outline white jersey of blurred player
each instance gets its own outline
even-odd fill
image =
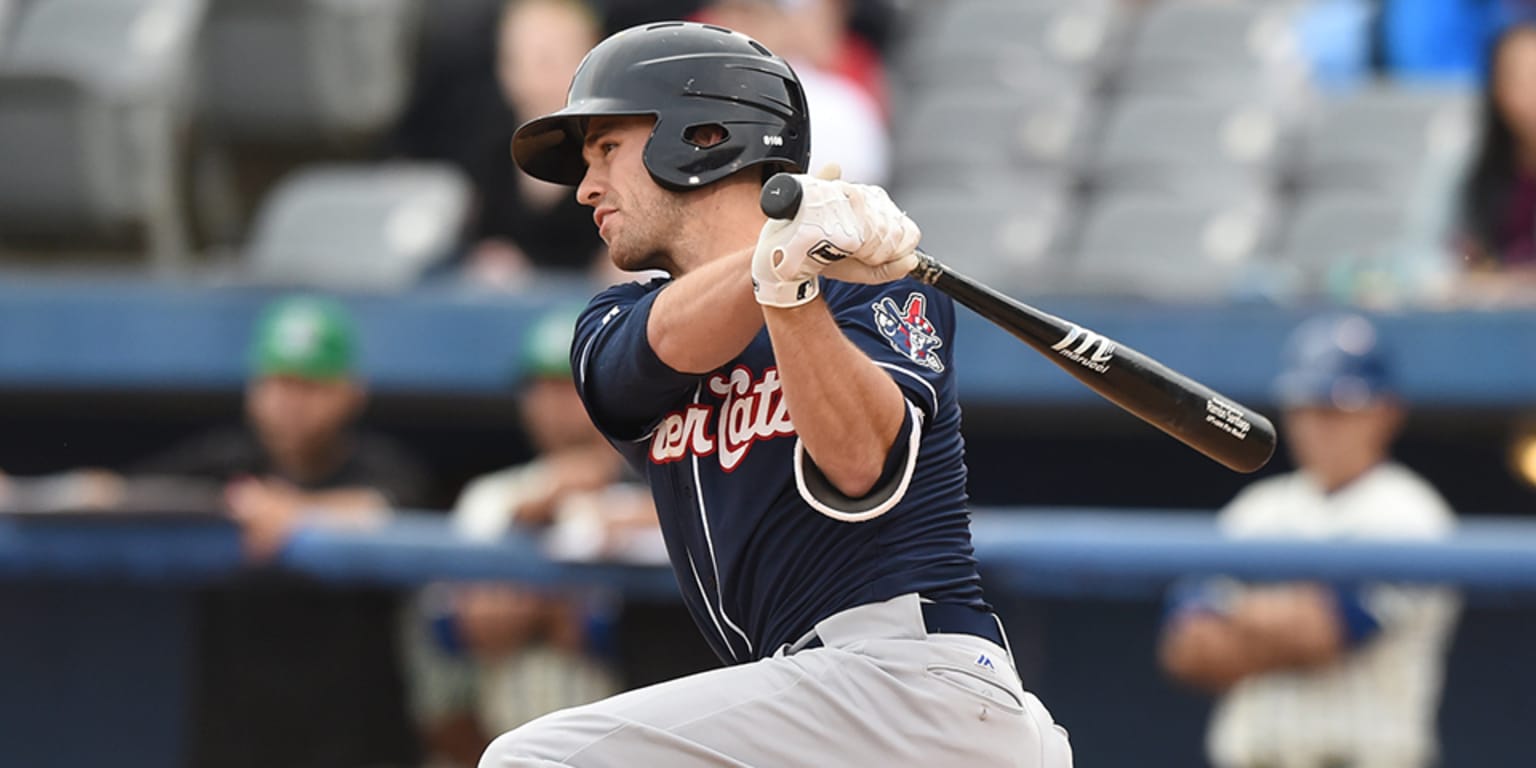
[[[1415,588],[1378,584],[1363,588],[1363,604],[1379,623],[1381,631],[1325,668],[1254,675],[1237,683],[1218,702],[1206,743],[1213,764],[1232,766],[1395,768],[1433,764],[1437,750],[1435,727],[1448,641],[1460,606],[1455,592],[1438,588]],[[1431,539],[1445,536],[1454,526],[1453,513],[1432,486],[1402,465],[1384,462],[1336,493],[1327,495],[1302,472],[1266,479],[1244,489],[1219,515],[1222,532],[1235,538],[1368,539]]]

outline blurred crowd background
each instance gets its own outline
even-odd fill
[[[1009,290],[1133,295],[1171,301],[1293,300],[1319,295],[1380,305],[1529,300],[1528,280],[1482,280],[1487,273],[1522,274],[1531,258],[1528,159],[1533,139],[1530,34],[1495,45],[1528,8],[1519,0],[1331,0],[1238,2],[805,0],[801,2],[675,1],[535,4],[508,10],[489,0],[337,2],[8,0],[0,6],[0,60],[4,60],[0,256],[7,267],[63,271],[103,269],[226,280],[398,289],[451,279],[518,292],[542,276],[601,273],[600,244],[568,194],[520,176],[507,160],[507,137],[519,121],[561,105],[569,73],[595,39],[638,21],[689,16],[748,31],[797,64],[813,106],[816,160],[838,160],[852,179],[889,184],[928,231],[932,248]]]
[[[1321,407],[1361,422],[1313,439],[1315,466],[1373,465],[1394,451],[1462,517],[1531,515],[1536,476],[1536,320],[1536,2],[1507,0],[0,0],[0,326],[0,456],[0,504],[14,519],[212,517],[238,532],[240,572],[189,587],[121,588],[131,616],[113,612],[109,578],[56,582],[1,568],[0,670],[32,669],[0,699],[0,765],[61,766],[90,753],[91,713],[117,713],[124,701],[75,699],[102,669],[115,690],[145,685],[152,656],[182,671],[145,693],[145,717],[179,764],[218,767],[471,766],[487,739],[543,712],[714,665],[679,605],[589,585],[555,590],[514,583],[331,584],[284,570],[296,535],[312,525],[366,534],[411,518],[477,544],[538,535],[547,558],[653,565],[664,561],[649,500],[584,417],[566,362],[572,319],[587,295],[619,279],[574,192],[525,177],[510,162],[509,137],[521,121],[559,108],[582,54],[607,34],[646,21],[684,17],[743,30],[789,60],[804,81],[813,125],[813,164],[839,162],[847,179],[884,185],[923,229],[930,253],[1010,294],[1115,320],[1127,344],[1160,332],[1161,354],[1210,364],[1212,338],[1232,347],[1231,380],[1269,414]],[[1211,684],[1177,655],[1161,604],[1000,596],[1026,678],[1076,736],[1083,765],[1198,765]],[[973,498],[980,508],[1077,507],[1217,511],[1248,484],[1095,402],[964,386]],[[1512,598],[1447,609],[1425,627],[1427,664],[1445,664],[1445,766],[1529,765],[1518,724],[1534,716],[1530,605]],[[1266,383],[1285,355],[1276,332],[1257,350],[1240,332],[1348,310],[1327,376],[1368,391],[1291,405]],[[1378,346],[1412,354],[1421,338],[1497,354],[1385,373],[1367,353]],[[1271,475],[1308,466],[1287,439],[1288,415]],[[1367,403],[1408,390],[1428,397],[1360,417]],[[1212,594],[1181,585],[1170,617]],[[84,628],[114,634],[75,644],[54,642]],[[1347,652],[1393,626],[1382,624],[1350,636]],[[1425,537],[1450,535],[1436,511]],[[1439,677],[1423,692],[1433,721]],[[1433,753],[1434,735],[1402,737]],[[1369,539],[1381,527],[1329,533]]]

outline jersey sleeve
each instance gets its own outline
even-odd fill
[[[859,498],[844,496],[807,455],[803,443],[797,443],[794,466],[796,486],[803,500],[822,514],[843,522],[862,522],[880,516],[900,503],[912,481],[921,449],[925,425],[932,423],[942,404],[951,396],[951,370],[946,361],[953,336],[953,306],[947,297],[915,281],[906,280],[879,286],[833,283],[823,289],[838,325],[849,339],[878,366],[886,370],[904,394],[906,408],[900,428],[881,475],[870,492]]]
[[[611,439],[628,442],[645,436],[666,407],[696,388],[699,376],[678,372],[662,362],[650,345],[646,328],[653,303],[666,281],[661,279],[646,284],[630,283],[610,288],[594,298],[578,319],[571,354],[572,369],[579,394],[596,426]]]
[[[832,282],[824,290],[837,322],[849,339],[877,365],[888,371],[907,399],[931,422],[945,400],[951,397],[955,314],[952,300],[936,288],[909,279],[876,286]]]

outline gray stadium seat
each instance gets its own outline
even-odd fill
[[[1235,192],[1271,187],[1277,167],[1287,150],[1287,137],[1281,121],[1271,110],[1247,101],[1154,98],[1124,99],[1111,113],[1092,159],[1092,183],[1096,188],[1150,191],[1207,198],[1226,198]]]
[[[16,22],[0,64],[0,234],[8,243],[42,241],[52,244],[124,240],[132,232],[142,232],[157,263],[165,267],[181,263],[185,256],[185,235],[177,193],[176,135],[185,122],[190,52],[204,7],[202,0],[50,0],[26,5]]]
[[[226,139],[282,143],[351,138],[374,133],[390,127],[403,108],[408,94],[421,0],[214,0],[205,29],[202,50],[201,112]]]
[[[403,163],[361,166],[318,165],[290,175],[263,201],[245,258],[246,276],[259,282],[356,290],[387,290],[405,288],[417,281],[425,270],[446,256],[456,243],[471,204],[470,184],[455,167],[439,164]]]
[[[1284,226],[1279,240],[1276,258],[1311,275],[1321,276],[1336,268],[1390,261],[1405,244],[1406,212],[1401,204],[1374,195],[1323,192],[1300,197]]]
[[[1115,0],[955,0],[925,15],[909,26],[912,31],[902,49],[899,68],[908,82],[942,86],[978,80],[988,85],[999,69],[1023,57],[1034,62],[1033,68],[1075,73],[1085,81],[1095,81],[1109,63],[1108,53],[1116,48],[1124,29],[1124,14]],[[968,73],[959,62],[973,62],[977,68]],[[987,55],[996,53],[996,58],[986,62]]]
[[[1126,92],[1169,95],[1224,94],[1287,100],[1294,89],[1304,84],[1305,76],[1294,32],[1294,6],[1288,3],[1232,2],[1221,0],[1162,0],[1146,4],[1143,19],[1130,34],[1129,47],[1117,87]]]
[[[901,84],[918,98],[925,94],[959,87],[976,90],[989,89],[1000,92],[1015,91],[1032,91],[1052,85],[1068,84],[1085,91],[1094,89],[1098,75],[1063,63],[1026,44],[1010,43],[992,46],[979,46],[952,42],[930,44],[896,60],[896,73]]]
[[[903,194],[897,201],[923,230],[922,248],[950,266],[1001,290],[1036,292],[1048,289],[1056,281],[1056,250],[1061,240],[1069,209],[1062,191],[1039,188],[1028,191],[1017,189],[1010,192],[997,189],[987,196],[959,194],[938,190]]]
[[[147,98],[157,101],[183,97],[188,81],[188,61],[205,8],[205,0],[50,0],[29,4],[20,19],[5,62],[10,66],[71,75],[114,99],[142,101]]]
[[[1458,165],[1474,142],[1478,118],[1475,94],[1468,90],[1381,87],[1350,92],[1328,100],[1313,111],[1301,137],[1301,162],[1297,171],[1300,185],[1314,189],[1369,192],[1397,197],[1414,192],[1422,174],[1434,165]]]
[[[1079,163],[1092,101],[1066,84],[1054,83],[1039,91],[1002,94],[988,90],[969,90],[931,94],[911,104],[909,118],[896,125],[894,166],[898,182],[959,168],[1075,168]]]
[[[1089,205],[1073,251],[1068,278],[1071,289],[1085,293],[1139,296],[1165,300],[1223,299],[1242,289],[1246,277],[1269,244],[1272,206],[1263,198],[1223,203],[1196,202],[1133,194],[1113,194],[1097,198]]]
[[[10,36],[11,29],[19,5],[18,0],[0,0],[0,57],[4,56]]]

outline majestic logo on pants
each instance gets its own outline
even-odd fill
[[[664,417],[652,434],[649,458],[656,465],[680,460],[690,454],[702,457],[717,452],[720,467],[730,473],[742,462],[755,442],[795,434],[782,394],[779,376],[775,367],[766,368],[761,378],[754,379],[750,370],[740,365],[727,374],[715,373],[704,382],[708,392],[722,399],[712,433],[709,423],[717,408],[713,405],[694,404]]]
[[[944,372],[944,365],[934,350],[943,345],[943,341],[926,315],[926,296],[918,292],[912,292],[907,298],[904,306],[899,307],[891,297],[886,297],[872,306],[876,326],[892,347],[912,361],[937,373]]]

